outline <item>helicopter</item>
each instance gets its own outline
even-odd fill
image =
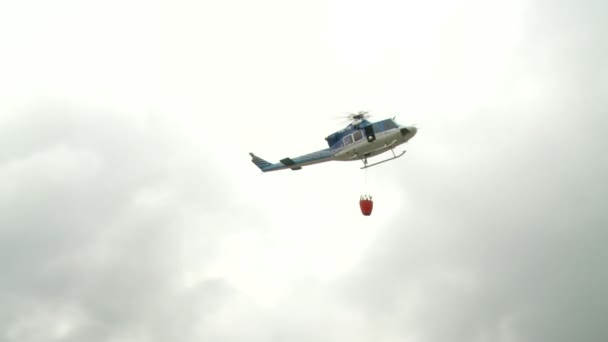
[[[281,159],[279,163],[271,163],[251,153],[252,161],[262,172],[267,172],[287,169],[300,170],[304,166],[331,161],[347,161],[362,160],[364,169],[401,157],[405,151],[395,155],[394,148],[408,141],[417,134],[417,127],[400,125],[395,121],[395,117],[378,121],[373,123],[367,120],[370,116],[365,110],[357,113],[350,113],[347,118],[351,121],[345,128],[328,135],[325,139],[329,147],[297,157]],[[390,150],[394,156],[372,164],[368,164],[368,158],[381,154]]]

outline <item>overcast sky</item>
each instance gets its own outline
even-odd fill
[[[274,1],[1,1],[0,5],[0,341],[402,341],[425,342],[462,341],[608,341],[608,250],[607,177],[608,77],[607,4],[603,1],[398,1],[394,0]],[[337,117],[365,109],[377,120],[395,116],[399,123],[420,128],[403,158],[370,169],[366,175],[357,162],[334,162],[262,175],[251,162],[248,151],[274,162],[326,147],[324,137],[345,126]],[[373,195],[375,203],[371,217],[361,216],[357,201],[364,192]]]

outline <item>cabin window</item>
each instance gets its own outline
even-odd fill
[[[348,135],[344,137],[343,142],[345,146],[352,143],[353,142],[352,135]]]
[[[354,140],[354,141],[358,141],[362,139],[363,138],[363,134],[361,130],[358,131],[357,131],[353,134]]]

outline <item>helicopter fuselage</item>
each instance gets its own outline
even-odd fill
[[[391,119],[371,125],[373,130],[362,128],[356,126],[342,134],[342,140],[340,145],[336,146],[337,151],[334,156],[335,160],[343,161],[360,160],[375,156],[393,149],[397,146],[407,142],[417,133],[417,129],[413,127],[400,126]],[[365,132],[373,132],[372,135],[366,135]],[[370,127],[369,125],[364,127]]]
[[[417,131],[416,127],[399,125],[392,118],[372,123],[364,119],[352,123],[345,128],[326,137],[329,148],[320,150],[294,158],[284,158],[278,163],[271,163],[251,153],[252,162],[264,172],[286,169],[298,170],[305,166],[334,160],[341,161],[363,160],[367,168],[367,158],[375,156],[393,149],[409,140],[416,135]],[[386,160],[395,159],[400,156],[395,156],[393,151],[394,158]]]

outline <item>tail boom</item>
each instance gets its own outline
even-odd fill
[[[286,169],[296,170],[300,170],[303,166],[315,164],[335,159],[333,151],[329,149],[325,149],[294,158],[284,158],[278,163],[271,163],[251,153],[252,161],[258,168],[264,172],[274,171]]]

